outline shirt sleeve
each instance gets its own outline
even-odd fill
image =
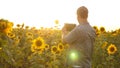
[[[63,41],[69,44],[70,44],[77,40],[79,35],[78,34],[78,28],[76,28],[74,29],[66,35],[63,37]]]

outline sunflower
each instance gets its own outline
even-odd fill
[[[55,24],[59,24],[59,21],[57,20],[55,20]]]
[[[34,52],[35,52],[36,47],[34,46],[36,45],[32,45],[31,47],[31,51]]]
[[[49,45],[47,44],[45,44],[45,50],[48,50],[49,49]]]
[[[59,43],[58,46],[58,50],[62,51],[64,48],[63,44],[61,43]]]
[[[99,36],[100,34],[99,30],[97,33],[96,31],[96,35]]]
[[[14,24],[12,22],[8,22],[10,23],[7,23],[7,28],[11,28],[12,28]],[[13,29],[11,29],[11,30],[12,30]]]
[[[19,24],[16,25],[19,29],[21,25]]]
[[[31,51],[34,52],[38,52],[36,53],[42,54],[44,50],[43,48],[38,48],[34,45],[31,46]]]
[[[57,55],[61,55],[61,51],[59,50],[57,50],[55,54]]]
[[[31,47],[31,51],[34,52],[39,52],[41,54],[43,52],[45,45],[44,40],[40,37],[36,38],[38,39],[33,40],[33,43]]]
[[[11,32],[12,30],[12,23],[8,22],[0,22],[0,31],[6,34]]]
[[[100,27],[100,32],[103,33],[106,31],[104,27]]]
[[[25,26],[25,29],[29,29],[29,26]]]
[[[1,31],[5,29],[7,27],[7,23],[5,22],[0,22],[0,29]]]
[[[33,37],[33,34],[31,32],[27,32],[26,35],[28,37]]]
[[[2,47],[0,47],[0,51],[2,51]]]
[[[57,46],[52,46],[51,50],[52,54],[56,54],[56,53],[58,50]]]
[[[40,37],[36,38],[38,39],[33,40],[33,44],[31,44],[35,46],[39,49],[40,48],[44,48],[44,44],[45,46],[44,40]]]
[[[98,31],[98,27],[97,26],[93,26],[93,28],[94,28],[97,33]]]
[[[6,35],[10,38],[14,38],[15,36],[15,34],[11,33],[9,33]]]
[[[110,54],[114,54],[117,50],[116,46],[114,44],[110,44],[107,49],[109,55]]]
[[[12,31],[13,23],[11,22],[8,22],[6,23],[7,27],[3,30],[7,33],[8,33]]]
[[[117,36],[117,31],[112,31],[114,32],[111,32],[113,36]]]
[[[3,31],[3,33],[7,34],[11,32],[11,28],[5,28]]]
[[[102,50],[103,49],[107,46],[108,42],[104,42],[102,46]]]

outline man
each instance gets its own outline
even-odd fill
[[[94,29],[92,28],[87,19],[88,17],[88,9],[84,6],[82,6],[78,8],[77,13],[77,19],[79,23],[80,24],[73,29],[73,30],[68,33],[67,29],[64,27],[63,26],[62,32],[62,36],[63,42],[68,43],[70,45],[70,49],[69,52],[73,51],[77,53],[78,57],[77,56],[77,60],[74,61],[73,64],[68,64],[71,65],[75,68],[75,66],[82,68],[91,68],[91,64],[92,60],[91,62],[93,50],[93,46],[95,39],[96,34]],[[73,61],[71,61],[70,60],[69,62],[70,59],[69,60],[68,59],[69,63]]]

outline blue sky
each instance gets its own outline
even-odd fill
[[[95,25],[99,27],[102,26],[103,26],[108,30],[114,30],[120,27],[120,12],[119,8],[120,4],[119,5],[119,0],[0,0],[1,4],[0,5],[1,10],[0,11],[0,18],[8,19],[9,20],[15,23],[15,25],[19,23],[20,24],[25,23],[25,25],[32,26],[34,26],[38,28],[42,26],[48,27],[53,26],[54,26],[54,22],[56,19],[59,20],[60,25],[63,26],[63,24],[67,22],[68,23],[78,23],[76,17],[76,12],[77,8],[81,6],[85,6],[87,7],[89,11],[89,15],[88,19],[89,23],[93,26]]]

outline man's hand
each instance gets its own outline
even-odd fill
[[[66,35],[68,31],[67,31],[65,27],[63,27],[62,30],[62,34]]]
[[[68,32],[64,26],[62,29],[62,35],[63,43],[67,43],[64,41],[64,37],[68,34]]]

